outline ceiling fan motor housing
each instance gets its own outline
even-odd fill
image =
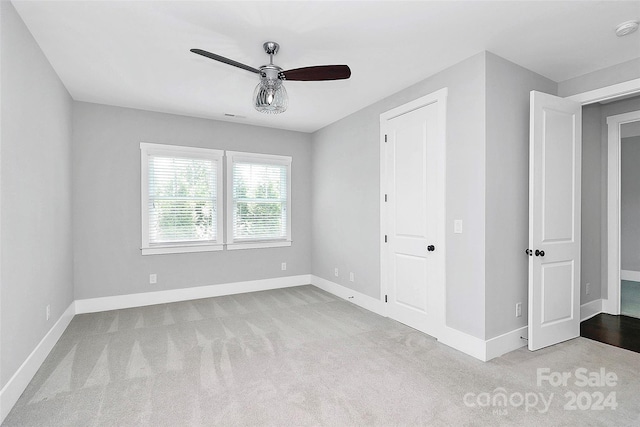
[[[284,80],[284,76],[282,72],[283,70],[282,68],[272,64],[267,65],[260,66],[261,75],[261,79],[272,80]]]

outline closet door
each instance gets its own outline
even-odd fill
[[[444,202],[444,135],[439,123],[439,106],[437,101],[418,107],[385,119],[382,123],[386,141],[384,145],[385,179],[384,184],[386,201],[383,205],[385,213],[383,252],[385,269],[383,280],[386,285],[387,316],[437,338],[444,323],[444,234],[443,230]]]

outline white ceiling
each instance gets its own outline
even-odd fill
[[[316,130],[483,50],[487,50],[556,81],[561,81],[640,57],[640,32],[623,38],[617,38],[613,31],[620,22],[640,18],[640,1],[505,2],[453,1],[377,1],[256,2],[234,1],[14,1],[13,4],[74,99],[78,100],[310,132]],[[329,82],[284,82],[290,97],[289,109],[279,116],[265,115],[253,110],[251,99],[257,75],[190,53],[189,48],[204,49],[255,67],[269,62],[261,44],[268,40],[278,41],[281,47],[273,62],[285,69],[327,64],[348,64],[352,70],[351,80]],[[224,113],[235,114],[246,118],[228,119]]]

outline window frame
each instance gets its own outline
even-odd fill
[[[141,251],[142,255],[151,255],[196,252],[219,251],[224,249],[224,202],[223,163],[224,151],[213,149],[142,142],[140,143],[141,159],[141,219],[142,228]],[[149,159],[150,155],[165,155],[170,157],[199,158],[209,159],[216,162],[216,199],[214,205],[216,209],[216,240],[203,242],[189,241],[170,243],[153,244],[149,242]]]
[[[292,182],[291,171],[292,157],[290,156],[244,152],[230,151],[226,151],[226,180],[227,184],[226,205],[226,244],[227,250],[249,249],[279,247],[291,246],[292,242],[291,229],[292,207],[291,180]],[[261,164],[285,166],[287,175],[287,194],[286,207],[287,211],[286,222],[286,235],[284,238],[272,239],[246,239],[234,240],[234,216],[233,165],[235,162],[240,163],[256,163]]]

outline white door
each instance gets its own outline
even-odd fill
[[[531,91],[530,128],[529,243],[529,289],[528,346],[531,351],[577,337],[580,332],[580,242],[581,220],[581,105],[573,101],[538,92]]]
[[[386,242],[382,243],[386,249],[386,277],[382,277],[387,289],[387,316],[437,338],[443,322],[444,304],[444,235],[442,222],[444,215],[444,134],[439,123],[439,103],[435,102],[387,119],[380,122],[386,138],[384,149],[386,153],[385,181],[386,201],[383,205],[386,215],[386,222],[383,226]]]

